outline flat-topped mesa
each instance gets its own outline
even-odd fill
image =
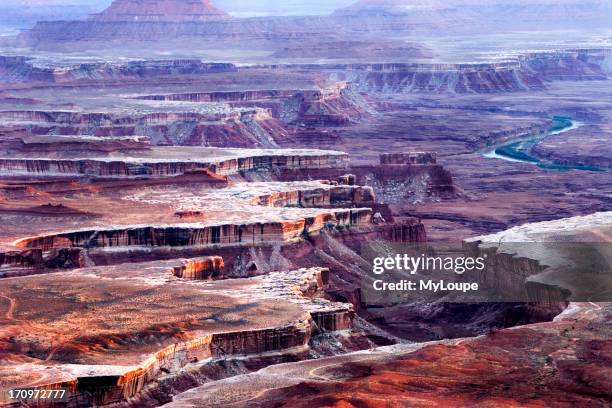
[[[179,278],[190,280],[210,280],[218,278],[221,276],[224,268],[223,258],[218,256],[212,256],[187,260],[183,261],[180,265],[173,268],[173,275]]]
[[[125,62],[81,63],[58,67],[39,67],[26,57],[0,57],[0,70],[4,72],[0,76],[0,82],[10,83],[31,82],[56,83],[77,83],[105,82],[128,79],[139,82],[149,81],[155,77],[174,75],[198,75],[223,72],[233,72],[237,70],[236,65],[229,63],[209,63],[196,59],[137,60]],[[83,20],[82,24],[89,24]]]
[[[544,89],[545,85],[543,80],[537,72],[523,68],[517,63],[503,63],[496,65],[492,64],[456,65],[391,66],[386,69],[382,67],[376,67],[338,72],[339,79],[350,78],[354,89],[360,92],[369,92],[390,94],[427,93],[482,93],[511,92]]]
[[[92,16],[92,20],[103,22],[196,22],[219,21],[228,19],[229,15],[213,6],[209,0],[115,0],[106,10]]]
[[[309,154],[293,154],[290,149],[286,154],[260,154],[242,158],[227,160],[220,163],[214,167],[215,172],[219,174],[226,175],[234,174],[245,171],[257,171],[307,169],[344,168],[348,162],[348,155],[338,152],[320,151],[320,153],[312,152]],[[278,152],[282,153],[282,150]]]
[[[338,98],[342,96],[342,92],[348,89],[350,83],[342,81],[326,87],[310,89],[276,89],[242,90],[203,92],[145,95],[135,96],[134,99],[162,101],[214,102],[242,102],[272,100],[284,99],[298,96],[306,102],[320,102],[327,99]]]
[[[20,126],[24,128],[35,128],[37,133],[61,129],[64,135],[67,129],[72,130],[72,135],[79,135],[86,136],[91,135],[92,129],[97,129],[100,136],[114,136],[102,134],[100,130],[113,127],[118,131],[122,128],[127,131],[129,126],[146,125],[150,126],[159,125],[166,125],[177,122],[200,122],[204,123],[217,122],[221,123],[228,122],[236,122],[242,119],[250,119],[265,120],[271,118],[269,110],[255,107],[247,109],[237,109],[226,111],[212,111],[200,110],[171,112],[161,110],[153,112],[134,111],[128,114],[113,112],[86,112],[39,110],[6,110],[0,111],[0,119],[4,124]],[[130,133],[116,136],[138,136]],[[77,130],[86,130],[90,133],[82,133]]]
[[[28,135],[25,131],[20,135],[0,140],[0,148],[8,152],[15,151],[25,154],[39,155],[44,154],[61,153],[65,151],[99,153],[103,154],[128,150],[133,152],[141,150],[148,150],[151,146],[150,139],[145,136],[122,136],[100,137],[85,135]]]
[[[610,65],[612,50],[604,48],[602,49],[590,49],[558,50],[546,52],[538,52],[523,54],[518,57],[520,62],[523,67],[538,73],[542,78],[548,81],[557,80],[606,80],[612,72],[610,70]]]
[[[0,111],[0,121],[4,127],[20,127],[27,133],[38,135],[64,135],[95,136],[100,138],[137,136],[142,135],[150,137],[153,144],[159,145],[252,148],[278,147],[278,143],[286,138],[286,132],[281,122],[268,107],[260,107],[258,102],[247,106],[194,105],[175,104],[175,106],[159,106],[164,104],[156,104],[154,111],[136,106],[127,110],[93,111],[21,110],[12,110]],[[149,75],[143,72],[142,76]]]
[[[434,152],[407,152],[403,153],[394,153],[384,154],[380,155],[380,164],[383,165],[432,165],[437,164],[437,154]]]

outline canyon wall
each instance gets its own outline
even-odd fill
[[[0,111],[0,118],[5,127],[18,126],[24,129],[27,133],[35,135],[69,135],[96,136],[101,138],[112,137],[146,136],[156,145],[174,145],[258,148],[265,147],[278,147],[277,143],[285,139],[287,134],[280,120],[273,117],[271,110],[252,106],[248,108],[238,108],[219,111],[205,109],[180,112],[169,112],[161,110],[151,113],[143,113],[137,108],[129,114],[121,113],[54,111],[21,110],[17,111]]]
[[[368,115],[371,108],[353,92],[348,83],[342,81],[326,86],[322,86],[315,89],[266,89],[242,91],[226,91],[151,95],[137,96],[136,99],[159,101],[182,101],[204,103],[227,103],[236,108],[252,108],[256,107],[269,110],[274,118],[280,120],[286,124],[302,126],[335,126],[346,125],[360,120]]]
[[[173,176],[208,170],[217,175],[223,176],[234,175],[241,172],[258,171],[274,171],[279,170],[329,168],[342,167],[346,162],[348,156],[334,153],[308,154],[303,155],[289,153],[282,155],[259,153],[259,155],[249,157],[247,151],[242,158],[240,152],[235,153],[228,156],[239,156],[236,158],[220,159],[215,162],[207,161],[205,156],[199,160],[183,161],[179,158],[173,160],[138,158],[132,158],[128,156],[123,159],[107,159],[103,157],[88,159],[50,159],[44,158],[0,159],[0,172],[5,174],[78,175],[83,175],[105,177],[126,177],[143,176],[162,177]]]
[[[282,242],[297,238],[304,234],[314,234],[324,228],[327,223],[342,227],[369,225],[372,211],[368,208],[356,209],[337,210],[304,219],[292,221],[266,222],[261,223],[237,225],[231,224],[212,226],[203,226],[196,224],[190,227],[181,225],[164,227],[144,226],[127,226],[115,229],[85,230],[48,235],[24,239],[17,242],[17,246],[32,248],[41,248],[44,252],[55,248],[78,247],[87,248],[140,246],[157,247],[161,246],[174,247],[226,244],[254,244],[262,242]]]

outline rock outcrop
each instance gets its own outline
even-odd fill
[[[482,404],[499,405],[586,405],[605,406],[609,400],[610,378],[605,356],[610,347],[609,328],[611,276],[609,243],[612,237],[612,212],[546,222],[528,224],[498,233],[465,241],[465,248],[470,256],[486,256],[488,267],[479,280],[515,298],[510,302],[529,301],[527,313],[543,313],[545,308],[557,315],[555,319],[508,329],[501,329],[476,337],[383,347],[371,353],[357,353],[266,368],[234,378],[212,382],[178,395],[169,406],[176,407],[184,406],[205,407],[214,402],[239,407],[284,404],[301,407],[349,403],[353,405],[378,404],[382,394],[386,401],[392,399],[402,405],[430,405],[469,406]],[[427,303],[425,311],[429,318],[439,304]],[[468,306],[464,303],[455,305],[459,310]],[[423,391],[423,381],[430,385]],[[307,290],[307,281],[301,286]]]
[[[182,264],[173,268],[173,275],[180,278],[190,280],[211,280],[222,276],[224,265],[223,259],[220,257],[206,257],[204,258],[192,259],[184,261]]]
[[[356,184],[371,187],[379,201],[389,204],[393,204],[407,200],[415,202],[423,202],[434,199],[443,198],[450,198],[456,196],[457,192],[452,175],[442,166],[431,161],[436,158],[431,153],[427,153],[418,159],[408,158],[401,154],[399,159],[393,159],[387,156],[380,159],[385,164],[373,165],[353,165],[342,171],[338,169],[288,169],[280,172],[280,179],[285,180],[293,180],[305,178],[322,179],[331,179],[341,177],[347,169],[354,175]],[[399,162],[412,162],[412,164],[389,164]],[[420,160],[424,163],[416,163]]]
[[[31,58],[18,56],[0,56],[0,82],[9,83],[53,83],[62,84],[96,82],[105,81],[110,82],[122,80],[139,81],[143,82],[156,77],[167,77],[173,75],[200,75],[224,72],[233,72],[238,69],[235,65],[228,63],[206,63],[196,59],[177,59],[137,61],[130,61],[123,63],[85,63],[55,67],[45,67],[37,66]]]
[[[273,117],[287,124],[305,127],[346,125],[352,122],[356,122],[369,115],[371,108],[350,88],[350,84],[342,81],[334,84],[316,89],[306,89],[302,90],[282,89],[268,90],[264,89],[248,91],[228,91],[136,96],[139,100],[210,103],[225,103],[238,108],[249,108],[258,107],[268,109],[272,112]]]
[[[437,156],[435,152],[410,152],[406,153],[394,153],[384,154],[380,156],[380,164],[383,165],[432,165],[437,164]]]

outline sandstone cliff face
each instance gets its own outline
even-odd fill
[[[18,57],[0,56],[0,82],[7,83],[14,83],[30,81],[37,82],[51,82],[53,79],[53,73],[51,69],[36,68],[31,65],[27,57]]]
[[[306,178],[319,179],[332,179],[340,177],[348,170],[352,173],[357,184],[370,187],[380,203],[394,204],[408,200],[415,202],[422,202],[441,197],[452,197],[457,194],[451,173],[438,164],[431,163],[434,158],[431,154],[427,154],[421,158],[400,156],[400,159],[380,158],[385,164],[377,165],[357,165],[351,166],[347,169],[296,169],[287,169],[280,172],[278,177],[282,180],[294,180]],[[404,162],[411,162],[414,164],[386,164],[389,162],[395,162],[398,160]],[[419,161],[430,164],[420,164]]]
[[[20,250],[16,248],[0,248],[0,278],[15,276],[31,273],[44,264],[43,254],[40,249],[36,249]]]
[[[493,65],[441,67],[433,66],[411,66],[395,67],[391,70],[383,69],[379,70],[353,71],[338,74],[337,78],[353,82],[360,92],[401,93],[487,93],[520,91],[544,89],[545,85],[542,79],[536,73],[522,69],[517,65],[513,64],[507,66],[497,67]]]
[[[350,82],[358,92],[398,94],[407,93],[448,93],[455,94],[511,92],[546,89],[548,82],[555,80],[588,80],[607,79],[609,70],[610,49],[577,49],[566,51],[556,51],[537,53],[525,53],[508,62],[461,64],[410,64],[406,63],[318,65],[318,68],[328,71],[334,80]],[[314,70],[315,64],[309,67]]]
[[[140,246],[151,247],[177,247],[200,246],[223,244],[254,244],[264,242],[282,242],[291,240],[299,237],[303,234],[315,234],[325,227],[327,222],[340,227],[362,226],[367,225],[371,222],[371,211],[368,207],[359,209],[342,209],[323,212],[319,216],[289,221],[216,225],[207,226],[202,224],[167,226],[128,226],[116,229],[84,230],[29,238],[18,241],[17,245],[30,248],[41,248],[45,251],[60,248],[72,247],[95,248]]]
[[[173,268],[173,272],[174,276],[184,279],[191,280],[206,280],[218,278],[223,275],[222,274],[224,266],[223,258],[216,256],[218,257],[209,257],[187,260],[180,265]]]
[[[179,407],[185,405],[205,407],[214,402],[240,407],[245,406],[286,404],[303,407],[335,404],[371,405],[380,402],[380,395],[408,406],[426,403],[431,405],[470,406],[481,404],[500,405],[584,405],[607,406],[610,383],[608,364],[610,303],[600,298],[601,303],[592,302],[596,297],[586,296],[577,283],[596,279],[591,295],[609,293],[610,283],[609,243],[612,224],[612,214],[608,212],[547,222],[528,224],[495,234],[466,241],[465,248],[470,256],[486,256],[490,268],[479,277],[481,281],[528,304],[522,313],[544,316],[543,322],[506,329],[501,329],[476,337],[379,348],[376,353],[357,353],[267,368],[232,379],[210,383],[176,396],[170,406]],[[300,291],[307,294],[313,278],[300,282]],[[430,387],[423,391],[424,375],[437,391],[433,394]],[[583,264],[575,257],[585,252],[587,256]],[[461,304],[453,312],[459,312],[467,305]],[[427,304],[427,313],[431,313],[434,306]],[[565,309],[570,299],[578,300]],[[587,269],[602,261],[598,268]],[[576,248],[581,242],[587,246]]]
[[[48,111],[33,111],[29,110],[0,112],[0,119],[6,124],[15,124],[22,127],[29,133],[35,135],[73,135],[105,137],[126,137],[147,136],[156,145],[183,145],[255,148],[278,147],[277,143],[285,138],[287,132],[280,121],[274,118],[269,110],[256,107],[223,110],[209,113],[205,111],[166,112],[157,108],[157,112],[141,113],[134,112],[126,116],[122,113]]]
[[[285,151],[268,150],[269,155],[263,150],[248,151],[234,150],[221,155],[206,155],[207,152],[201,151],[202,158],[190,158],[185,156],[195,151],[178,151],[180,157],[173,159],[160,158],[164,153],[173,154],[178,152],[165,149],[152,149],[144,158],[128,154],[124,156],[116,155],[108,158],[90,151],[83,155],[92,158],[0,158],[0,172],[10,174],[71,175],[83,175],[103,177],[132,177],[136,176],[167,177],[208,171],[217,176],[236,175],[240,173],[324,168],[341,167],[346,163],[347,156],[338,152],[312,151]]]
[[[407,153],[394,153],[384,154],[380,156],[380,165],[409,165],[411,164],[415,165],[430,165],[437,164],[437,156],[435,152],[409,152]]]
[[[610,312],[609,304],[598,306],[586,304],[573,304],[574,311],[551,322],[505,330],[476,338],[383,347],[375,353],[357,353],[272,367],[231,379],[210,383],[176,396],[168,406],[174,408],[189,406],[203,408],[219,403],[236,407],[288,405],[303,408],[315,406],[351,404],[355,406],[374,406],[379,403],[382,395],[401,406],[437,405],[454,406],[496,405],[601,406],[608,405],[608,390],[611,384],[605,355],[609,349],[608,340],[607,316]],[[423,389],[423,381],[430,381],[433,386]]]
[[[555,52],[526,54],[521,56],[519,60],[524,68],[535,72],[542,78],[547,81],[558,80],[603,80],[607,79],[609,74],[607,67],[612,56],[612,50],[608,49],[578,49],[572,50]]]

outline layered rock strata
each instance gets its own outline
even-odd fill
[[[370,186],[380,201],[391,204],[400,202],[407,199],[420,202],[441,197],[446,198],[455,197],[457,193],[451,173],[442,166],[436,163],[436,156],[432,153],[423,153],[423,155],[415,154],[381,155],[381,165],[351,165],[348,169],[354,177],[350,180],[358,185]],[[283,180],[296,180],[305,178],[322,179],[332,179],[344,176],[341,169],[288,169],[281,172],[279,177]]]
[[[384,154],[380,156],[380,165],[396,165],[417,164],[424,165],[437,164],[437,156],[435,152],[410,152],[406,153],[394,153]]]
[[[341,81],[331,85],[312,89],[295,90],[287,89],[265,89],[246,91],[228,91],[170,94],[136,96],[135,99],[155,101],[179,102],[216,103],[226,103],[235,108],[261,108],[269,110],[274,118],[278,119],[287,124],[305,127],[346,125],[360,120],[370,114],[371,109],[365,101],[353,91],[347,82]]]
[[[344,153],[312,150],[260,150],[175,148],[152,148],[136,155],[124,154],[105,157],[104,155],[79,158],[51,158],[45,157],[27,158],[0,158],[0,174],[11,175],[36,174],[51,175],[84,175],[102,177],[127,177],[146,176],[161,177],[174,176],[207,169],[218,175],[225,176],[251,171],[265,171],[289,169],[342,167],[347,162],[347,157]],[[197,155],[192,159],[190,155]]]
[[[130,61],[126,63],[85,63],[60,67],[38,66],[31,58],[16,56],[0,56],[0,82],[11,83],[31,82],[36,83],[68,83],[107,80],[143,80],[143,78],[160,77],[175,75],[197,75],[224,72],[233,72],[237,69],[235,65],[227,63],[206,63],[196,59],[154,60],[144,61],[140,60]]]
[[[264,242],[282,242],[297,238],[304,234],[315,234],[324,228],[327,223],[341,227],[361,226],[368,225],[371,220],[371,209],[367,208],[356,209],[336,210],[332,212],[323,212],[318,215],[299,220],[280,222],[272,222],[237,225],[233,224],[215,225],[190,224],[162,226],[127,226],[117,229],[106,229],[82,230],[22,239],[15,243],[19,246],[31,248],[40,248],[46,251],[59,248],[73,247],[90,248],[100,248],[142,246],[154,247],[158,246],[177,247],[214,245],[223,244],[254,244]]]
[[[227,256],[228,276],[241,276],[248,272],[246,264],[238,259],[252,259],[249,248],[265,249],[299,243],[304,238],[310,239],[325,230],[346,230],[357,234],[379,228],[372,224],[372,208],[385,213],[392,220],[387,208],[376,203],[372,189],[368,187],[341,185],[328,181],[278,182],[240,182],[210,183],[207,179],[161,179],[155,185],[146,180],[120,181],[110,180],[94,183],[65,180],[25,183],[23,193],[12,192],[10,202],[17,206],[8,210],[0,206],[0,215],[10,220],[7,231],[3,231],[3,241],[44,251],[39,262],[14,263],[12,253],[24,253],[19,247],[7,247],[4,276],[15,276],[96,264],[114,264],[128,261],[132,255],[144,259],[166,259],[170,257],[215,256]],[[35,191],[58,203],[67,202],[63,194],[89,195],[89,200],[79,202],[71,201],[74,208],[69,209],[62,204],[48,204],[44,212],[32,212],[28,202],[40,202],[35,196],[28,195],[28,191]],[[11,218],[18,215],[29,217],[42,217],[49,220],[36,234],[27,239],[34,231],[23,224],[15,224]],[[256,274],[272,270],[266,261],[265,269],[257,268]],[[96,208],[101,211],[95,215],[91,211]],[[232,202],[232,207],[228,209],[227,202]]]
[[[184,279],[191,280],[208,280],[217,278],[222,274],[224,266],[223,258],[219,257],[206,257],[204,258],[193,259],[184,261],[181,265],[173,268],[173,272],[174,276]]]
[[[4,111],[0,112],[0,118],[5,126],[20,126],[32,135],[74,135],[85,136],[94,135],[100,138],[138,136],[144,133],[159,145],[183,145],[254,148],[259,147],[266,148],[279,146],[277,142],[282,140],[286,133],[282,123],[274,117],[269,109],[257,107],[233,107],[223,104],[209,104],[202,106],[196,106],[189,104],[174,106],[170,103],[153,103],[154,111],[138,104],[132,104],[128,115],[122,110],[108,112],[100,111],[86,112],[43,110],[34,110]],[[119,98],[115,95],[108,95],[125,105],[125,98]]]

